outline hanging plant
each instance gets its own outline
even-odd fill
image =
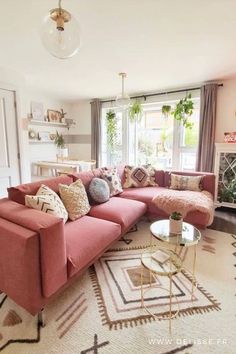
[[[162,108],[162,113],[165,118],[168,118],[171,112],[171,106],[169,105],[163,105]]]
[[[194,123],[190,122],[189,119],[193,113],[194,105],[194,104],[191,98],[191,94],[187,94],[185,98],[180,100],[176,105],[174,110],[171,114],[175,117],[173,118],[181,122],[185,128],[192,129]]]
[[[109,110],[106,114],[107,124],[107,139],[108,147],[110,152],[114,151],[114,149],[117,137],[117,124],[116,115],[114,111],[113,110]]]
[[[143,111],[142,106],[140,102],[141,101],[135,100],[132,104],[129,109],[129,117],[131,122],[136,122],[134,121],[140,122],[142,118],[142,115]]]

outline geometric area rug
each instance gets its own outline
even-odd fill
[[[18,306],[6,294],[0,293],[0,353],[13,354],[77,354],[104,353],[135,354],[208,353],[231,354],[235,353],[236,304],[235,288],[236,282],[236,236],[209,229],[202,231],[202,237],[197,247],[196,278],[198,284],[191,299],[192,280],[190,271],[193,260],[193,248],[177,250],[183,261],[184,269],[173,277],[172,291],[175,296],[172,300],[173,310],[177,310],[176,299],[178,299],[180,310],[179,315],[172,320],[172,334],[169,333],[166,317],[169,309],[169,292],[165,290],[169,288],[169,278],[151,275],[144,269],[143,278],[143,287],[147,290],[151,282],[152,290],[144,294],[145,306],[158,317],[158,321],[141,306],[140,272],[141,266],[140,257],[142,250],[150,244],[149,222],[140,221],[137,232],[129,233],[115,244],[89,269],[50,303],[45,310],[46,327],[38,328],[37,319]],[[154,238],[153,243],[160,244]]]

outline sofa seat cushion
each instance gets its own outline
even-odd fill
[[[157,195],[160,191],[165,190],[167,189],[162,187],[156,187],[158,186],[153,187],[149,186],[151,187],[135,188],[129,188],[124,190],[119,196],[119,197],[127,199],[130,199],[143,202],[144,203],[146,203],[148,210],[149,213],[155,213],[156,209],[156,207],[152,202],[153,197]]]
[[[72,222],[68,222],[65,226],[65,230],[66,250],[68,262],[68,276],[70,277],[86,266],[86,267],[93,263],[112,243],[120,237],[121,231],[120,225],[108,221],[87,216],[85,216]]]
[[[103,204],[92,206],[89,215],[97,218],[102,219],[108,220],[116,223],[120,225],[122,233],[125,233],[130,227],[134,225],[139,218],[144,215],[147,209],[146,205],[144,203],[132,200],[116,197],[112,197],[109,201]]]

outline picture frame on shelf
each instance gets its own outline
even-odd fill
[[[50,132],[46,131],[42,131],[38,132],[38,140],[43,142],[47,142],[51,141]]]
[[[39,121],[44,121],[44,108],[43,103],[37,102],[33,102],[32,100],[31,104],[31,108],[32,120]]]
[[[60,123],[61,123],[62,115],[62,113],[60,111],[48,109],[47,112],[47,118],[49,122]]]

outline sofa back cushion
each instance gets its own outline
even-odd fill
[[[203,176],[201,183],[202,185],[202,189],[207,191],[210,192],[213,196],[214,198],[215,190],[215,175],[212,173],[196,172],[192,172],[174,171],[165,171],[164,176],[164,186],[166,187],[170,187],[171,177],[171,173],[178,175],[189,176]]]
[[[59,183],[68,185],[72,183],[73,181],[72,177],[63,175],[64,176],[56,177],[52,178],[35,182],[31,183],[24,184],[13,187],[8,188],[8,198],[11,200],[24,205],[25,203],[25,196],[28,195],[35,195],[42,184],[45,185],[57,193],[59,192]]]
[[[74,182],[80,179],[85,187],[86,190],[88,190],[89,185],[92,180],[95,176],[94,177],[93,171],[83,171],[85,172],[81,172],[68,175],[72,177]]]

